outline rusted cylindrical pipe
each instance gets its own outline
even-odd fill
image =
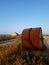
[[[44,46],[43,43],[42,31],[41,27],[37,28],[32,28],[24,29],[22,33],[22,42],[23,46],[25,46],[27,48],[34,48],[39,49],[43,49]]]

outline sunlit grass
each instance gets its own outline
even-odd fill
[[[41,54],[41,51],[37,51],[37,52],[33,50],[31,52],[29,49],[29,51],[23,48],[21,42],[21,37],[17,36],[15,42],[15,43],[4,46],[0,47],[0,65],[30,65],[28,64],[33,65],[47,65],[46,62],[47,62],[43,57]],[[30,55],[29,55],[30,53],[32,57],[31,58],[30,60]],[[38,57],[38,61],[37,59]]]

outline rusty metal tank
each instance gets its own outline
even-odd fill
[[[43,49],[44,47],[44,45],[42,33],[42,28],[40,27],[38,28],[28,28],[23,30],[22,33],[22,45],[27,48],[30,49],[28,48],[34,49],[32,48],[37,49]]]

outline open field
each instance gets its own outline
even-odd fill
[[[21,37],[18,36],[16,39],[16,41],[12,44],[7,45],[3,46],[0,47],[0,65],[49,65],[49,64],[48,61],[49,63],[48,57],[45,57],[43,56],[41,51],[39,49],[38,51],[32,50],[28,50],[23,47],[21,41]]]
[[[12,42],[9,44],[5,44],[4,46],[4,42],[2,46],[0,46],[0,65],[15,65],[16,64],[17,65],[16,60],[18,60],[17,57],[17,55],[18,43],[20,43],[20,37],[17,37],[15,42],[12,43]],[[18,40],[19,40],[19,41],[18,42]]]

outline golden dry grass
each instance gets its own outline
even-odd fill
[[[41,51],[37,51],[37,52],[33,50],[31,52],[29,49],[29,51],[23,48],[21,44],[21,37],[18,36],[16,39],[17,39],[16,42],[16,43],[8,45],[9,46],[4,46],[0,48],[0,65],[49,65],[48,63],[45,62],[47,62],[41,54]],[[30,59],[30,57],[31,57],[31,58]]]

